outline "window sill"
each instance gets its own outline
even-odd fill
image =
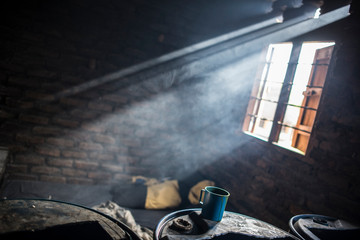
[[[287,150],[300,155],[303,156],[305,156],[305,153],[301,151],[300,150],[293,147],[284,145],[279,143],[273,142],[269,143],[267,139],[254,134],[246,131],[243,131],[243,133],[251,137],[253,137],[262,141],[268,144],[270,144],[279,147],[279,148]]]

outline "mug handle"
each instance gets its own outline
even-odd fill
[[[201,189],[199,200],[199,203],[202,204],[203,204],[203,201],[201,200],[203,195],[203,193],[205,193],[205,190],[203,189]],[[205,195],[206,194],[204,194],[204,195]]]

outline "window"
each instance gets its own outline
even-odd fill
[[[300,153],[305,154],[309,141],[312,129],[322,93],[331,56],[335,42],[313,42],[293,43],[289,42],[287,43],[271,44],[267,49],[264,55],[265,61],[262,65],[255,80],[243,126],[243,130],[247,133],[261,139]]]

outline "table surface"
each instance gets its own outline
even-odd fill
[[[100,225],[102,229],[106,231],[113,239],[128,239],[128,228],[121,223],[111,218],[104,214],[88,208],[68,203],[50,200],[30,200],[20,199],[18,200],[0,200],[0,234],[5,234],[17,232],[29,231],[31,232],[45,230],[57,226],[75,225],[85,223],[95,223]]]
[[[223,236],[229,234],[236,234],[244,236],[247,239],[258,239],[259,237],[263,239],[297,239],[296,237],[285,231],[270,224],[248,216],[233,212],[225,211],[222,219],[220,222],[216,222],[204,219],[210,228],[207,232],[201,234],[195,233],[192,231],[186,233],[175,230],[171,227],[174,220],[181,218],[194,224],[194,223],[190,218],[188,214],[194,211],[198,214],[202,213],[200,208],[196,208],[194,209],[187,209],[174,212],[164,217],[156,227],[154,235],[156,240],[166,237],[168,239],[210,239]],[[229,239],[229,237],[223,239]]]

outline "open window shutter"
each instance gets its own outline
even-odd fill
[[[306,91],[303,92],[304,97],[302,105],[296,127],[297,128],[294,132],[292,140],[292,146],[304,152],[306,151],[310,136],[311,131],[313,126],[321,95],[330,61],[331,55],[333,50],[333,46],[320,49],[316,51],[311,72]]]

